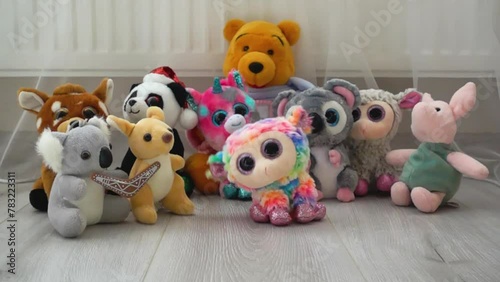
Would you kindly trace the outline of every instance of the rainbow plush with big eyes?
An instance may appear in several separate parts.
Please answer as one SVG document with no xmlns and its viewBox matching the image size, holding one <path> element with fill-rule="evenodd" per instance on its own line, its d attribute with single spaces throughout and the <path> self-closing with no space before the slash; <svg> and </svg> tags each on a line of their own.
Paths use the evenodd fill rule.
<svg viewBox="0 0 500 282">
<path fill-rule="evenodd" d="M 186 169 L 193 180 L 197 189 L 206 194 L 213 194 L 219 192 L 219 187 L 222 191 L 224 185 L 229 184 L 223 179 L 216 181 L 207 179 L 205 173 L 208 168 L 206 163 L 210 154 L 220 151 L 229 135 L 251 121 L 252 115 L 255 111 L 255 102 L 250 96 L 246 94 L 243 81 L 238 71 L 232 70 L 226 79 L 215 78 L 213 86 L 201 93 L 191 88 L 186 89 L 190 92 L 192 97 L 191 106 L 197 113 L 198 117 L 198 125 L 193 129 L 187 131 L 187 136 L 189 143 L 199 152 L 188 159 L 186 165 Z M 223 195 L 229 198 L 237 197 L 238 193 L 233 186 L 230 190 L 237 193 L 234 195 Z M 249 193 L 243 193 L 240 198 L 249 198 Z"/>
<path fill-rule="evenodd" d="M 306 111 L 298 105 L 291 112 L 289 117 L 269 118 L 246 125 L 231 135 L 226 141 L 223 151 L 212 156 L 209 161 L 212 175 L 216 176 L 222 173 L 222 169 L 227 172 L 228 180 L 240 187 L 252 192 L 253 204 L 250 210 L 250 215 L 255 222 L 270 222 L 274 225 L 288 225 L 293 219 L 300 223 L 304 223 L 322 219 L 325 214 L 325 206 L 316 202 L 318 194 L 314 180 L 307 172 L 310 156 L 310 152 L 307 134 L 311 129 L 311 122 Z"/>
</svg>

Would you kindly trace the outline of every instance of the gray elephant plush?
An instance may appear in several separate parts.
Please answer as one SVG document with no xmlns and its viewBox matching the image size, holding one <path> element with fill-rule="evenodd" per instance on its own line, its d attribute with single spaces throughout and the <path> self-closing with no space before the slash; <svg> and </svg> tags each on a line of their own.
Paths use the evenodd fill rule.
<svg viewBox="0 0 500 282">
<path fill-rule="evenodd" d="M 119 196 L 107 194 L 102 186 L 91 180 L 92 172 L 102 172 L 111 165 L 112 161 L 109 139 L 110 133 L 105 121 L 98 118 L 93 118 L 88 121 L 76 121 L 72 122 L 66 133 L 44 131 L 37 142 L 37 151 L 43 158 L 45 163 L 57 173 L 49 199 L 48 216 L 51 223 L 58 233 L 64 237 L 77 237 L 85 230 L 86 226 L 101 223 L 111 223 L 124 221 L 130 212 L 130 204 L 128 200 Z M 126 172 L 118 171 L 110 171 L 105 174 L 115 177 L 127 178 Z"/>
<path fill-rule="evenodd" d="M 349 202 L 355 199 L 354 191 L 358 182 L 358 175 L 350 166 L 348 149 L 343 142 L 348 137 L 354 122 L 352 112 L 360 103 L 360 96 L 359 89 L 353 84 L 347 81 L 339 79 L 333 79 L 326 82 L 323 87 L 312 88 L 301 92 L 291 91 L 281 92 L 273 102 L 273 108 L 277 116 L 288 116 L 296 106 L 301 106 L 305 109 L 312 120 L 313 131 L 308 135 L 311 152 L 310 174 L 316 182 L 316 186 L 324 198 L 335 198 L 343 202 Z"/>
</svg>

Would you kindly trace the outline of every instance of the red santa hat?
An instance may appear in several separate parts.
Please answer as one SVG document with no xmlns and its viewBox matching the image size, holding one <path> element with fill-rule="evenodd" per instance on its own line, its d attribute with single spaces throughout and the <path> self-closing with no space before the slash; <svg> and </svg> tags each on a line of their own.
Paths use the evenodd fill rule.
<svg viewBox="0 0 500 282">
<path fill-rule="evenodd" d="M 186 129 L 192 129 L 197 123 L 197 116 L 195 112 L 189 107 L 189 103 L 192 98 L 185 88 L 185 84 L 179 79 L 174 71 L 170 67 L 166 66 L 162 66 L 154 69 L 148 74 L 143 78 L 143 82 L 156 82 L 161 83 L 167 85 L 174 82 L 179 84 L 182 88 L 178 86 L 172 85 L 171 89 L 179 105 L 183 110 L 179 118 L 179 122 L 181 126 Z"/>
</svg>

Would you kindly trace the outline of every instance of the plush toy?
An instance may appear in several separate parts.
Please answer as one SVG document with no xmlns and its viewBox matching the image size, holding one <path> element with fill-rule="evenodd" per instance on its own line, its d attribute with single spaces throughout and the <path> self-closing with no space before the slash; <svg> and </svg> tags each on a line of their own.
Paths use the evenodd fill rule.
<svg viewBox="0 0 500 282">
<path fill-rule="evenodd" d="M 154 106 L 161 108 L 165 114 L 165 122 L 172 127 L 175 143 L 170 153 L 184 157 L 184 147 L 178 132 L 174 127 L 178 125 L 182 128 L 188 130 L 194 128 L 197 122 L 197 117 L 195 112 L 188 107 L 189 93 L 186 91 L 184 83 L 180 81 L 174 71 L 170 67 L 163 66 L 153 70 L 143 78 L 143 82 L 139 84 L 133 84 L 128 95 L 125 100 L 123 106 L 123 117 L 134 124 L 145 117 L 149 107 Z M 129 174 L 136 159 L 129 148 L 119 168 Z M 185 188 L 188 193 L 192 192 L 192 186 L 188 184 Z M 178 173 L 184 177 L 184 173 L 181 169 Z M 188 179 L 184 178 L 186 180 L 185 184 L 191 183 Z"/>
<path fill-rule="evenodd" d="M 214 85 L 202 93 L 192 89 L 188 89 L 192 96 L 197 109 L 198 121 L 198 125 L 192 130 L 187 130 L 187 136 L 190 143 L 199 152 L 192 155 L 186 162 L 186 171 L 193 180 L 198 190 L 205 194 L 213 194 L 219 192 L 222 196 L 232 199 L 236 198 L 245 200 L 251 198 L 250 193 L 229 183 L 226 178 L 219 179 L 215 181 L 206 177 L 206 172 L 209 168 L 207 163 L 209 155 L 221 151 L 228 136 L 235 131 L 251 121 L 252 115 L 255 111 L 255 101 L 245 93 L 245 89 L 241 77 L 237 71 L 229 72 L 227 79 L 221 79 L 217 76 L 214 80 Z"/>
<path fill-rule="evenodd" d="M 352 112 L 354 123 L 348 142 L 351 164 L 354 170 L 358 173 L 359 179 L 357 186 L 354 192 L 356 196 L 362 196 L 367 194 L 371 188 L 384 192 L 390 192 L 390 188 L 397 180 L 397 172 L 396 168 L 385 161 L 385 156 L 390 150 L 390 143 L 396 134 L 402 119 L 402 114 L 401 109 L 410 109 L 421 100 L 421 94 L 413 89 L 408 89 L 396 95 L 383 90 L 374 89 L 360 90 L 361 100 L 361 105 Z"/>
<path fill-rule="evenodd" d="M 216 154 L 210 159 L 212 175 L 216 176 L 227 173 L 229 180 L 238 186 L 252 192 L 253 203 L 250 209 L 250 217 L 257 222 L 270 222 L 274 225 L 288 225 L 294 220 L 300 224 L 322 219 L 326 213 L 325 206 L 317 202 L 317 192 L 314 181 L 307 172 L 310 153 L 306 133 L 310 128 L 310 121 L 305 111 L 301 107 L 296 107 L 291 111 L 288 119 L 282 117 L 265 119 L 246 125 L 229 136 L 222 152 Z"/>
<path fill-rule="evenodd" d="M 57 174 L 53 183 L 48 209 L 48 216 L 51 223 L 58 233 L 65 237 L 77 237 L 85 230 L 86 226 L 101 223 L 124 222 L 130 211 L 130 204 L 127 199 L 118 196 L 106 194 L 104 188 L 91 180 L 91 173 L 102 171 L 110 166 L 112 162 L 112 154 L 109 147 L 109 132 L 106 122 L 94 116 L 85 124 L 75 128 L 69 128 L 67 133 L 53 132 L 47 129 L 42 133 L 37 144 L 37 150 L 43 157 L 45 163 Z M 123 177 L 123 171 L 107 173 Z"/>
<path fill-rule="evenodd" d="M 273 106 L 277 115 L 290 115 L 297 106 L 302 106 L 312 119 L 312 131 L 308 136 L 311 149 L 311 161 L 310 172 L 316 183 L 317 189 L 321 191 L 320 198 L 336 198 L 343 202 L 349 202 L 355 199 L 354 191 L 358 181 L 357 174 L 350 165 L 348 148 L 342 142 L 348 137 L 353 124 L 352 111 L 360 104 L 360 96 L 358 88 L 350 82 L 338 79 L 333 79 L 326 82 L 323 88 L 319 87 L 306 90 L 302 92 L 290 91 L 281 92 L 274 102 Z"/>
<path fill-rule="evenodd" d="M 82 86 L 75 84 L 64 84 L 57 87 L 50 96 L 41 91 L 31 88 L 20 88 L 18 91 L 18 102 L 23 109 L 36 114 L 36 124 L 37 130 L 40 134 L 46 129 L 53 131 L 65 132 L 65 128 L 62 124 L 72 118 L 87 119 L 96 116 L 106 117 L 108 114 L 108 110 L 106 106 L 112 98 L 113 90 L 113 80 L 105 78 L 101 82 L 99 86 L 91 93 L 87 92 Z M 49 194 L 55 177 L 55 173 L 44 165 L 41 166 L 41 177 L 34 184 L 29 197 L 31 205 L 35 208 L 41 211 L 47 211 Z"/>
<path fill-rule="evenodd" d="M 240 72 L 248 86 L 248 94 L 256 100 L 259 115 L 262 119 L 273 116 L 271 104 L 278 93 L 287 90 L 303 90 L 314 87 L 312 83 L 294 76 L 295 70 L 294 56 L 291 47 L 300 39 L 300 27 L 296 22 L 287 20 L 281 22 L 277 25 L 264 21 L 254 21 L 246 23 L 238 19 L 232 19 L 226 23 L 223 34 L 229 45 L 223 67 L 224 74 L 227 75 L 232 69 L 236 69 Z"/>
<path fill-rule="evenodd" d="M 396 205 L 407 206 L 412 202 L 419 211 L 430 213 L 436 211 L 438 207 L 446 203 L 455 195 L 460 185 L 462 174 L 481 180 L 487 178 L 489 172 L 486 167 L 474 159 L 458 150 L 454 143 L 454 138 L 457 132 L 457 121 L 474 108 L 476 97 L 476 87 L 474 83 L 469 82 L 453 95 L 449 104 L 442 101 L 434 101 L 429 93 L 424 94 L 421 102 L 416 105 L 412 112 L 412 120 L 411 129 L 413 134 L 421 143 L 418 149 L 396 150 L 389 152 L 386 157 L 388 163 L 401 166 L 404 164 L 402 173 L 399 180 L 391 187 L 391 198 Z"/>
<path fill-rule="evenodd" d="M 184 159 L 178 155 L 170 154 L 175 142 L 173 129 L 164 122 L 165 118 L 163 111 L 159 107 L 153 106 L 148 108 L 146 118 L 141 119 L 135 124 L 123 119 L 110 115 L 107 119 L 108 124 L 122 132 L 128 139 L 128 143 L 133 155 L 137 157 L 129 175 L 132 178 L 155 162 L 159 162 L 161 166 L 157 173 L 153 175 L 140 191 L 131 198 L 132 212 L 138 221 L 145 224 L 154 224 L 157 220 L 157 213 L 155 207 L 155 203 L 161 203 L 163 207 L 171 211 L 172 213 L 184 215 L 193 214 L 194 210 L 194 205 L 187 196 L 184 189 L 184 180 L 175 172 L 184 167 Z"/>
</svg>

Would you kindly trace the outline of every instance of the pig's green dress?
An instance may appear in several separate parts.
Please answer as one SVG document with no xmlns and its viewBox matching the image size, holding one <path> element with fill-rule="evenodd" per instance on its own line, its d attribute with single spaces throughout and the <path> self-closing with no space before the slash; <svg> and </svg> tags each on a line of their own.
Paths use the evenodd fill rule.
<svg viewBox="0 0 500 282">
<path fill-rule="evenodd" d="M 452 198 L 458 190 L 463 175 L 447 162 L 447 156 L 449 153 L 456 152 L 457 148 L 454 144 L 434 143 L 422 143 L 405 164 L 401 175 L 400 180 L 408 186 L 410 190 L 417 187 L 423 187 L 432 192 L 442 192 L 446 194 L 443 200 L 442 204 L 444 204 Z"/>
</svg>

